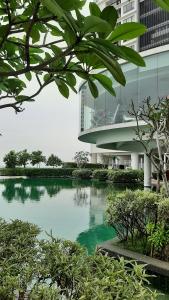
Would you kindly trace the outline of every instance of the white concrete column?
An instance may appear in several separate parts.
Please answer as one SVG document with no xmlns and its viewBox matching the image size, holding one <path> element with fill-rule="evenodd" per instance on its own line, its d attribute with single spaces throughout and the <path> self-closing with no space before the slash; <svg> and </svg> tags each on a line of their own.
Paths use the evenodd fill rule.
<svg viewBox="0 0 169 300">
<path fill-rule="evenodd" d="M 139 154 L 137 153 L 131 153 L 131 168 L 134 169 L 139 169 Z"/>
<path fill-rule="evenodd" d="M 150 189 L 151 187 L 151 162 L 147 155 L 145 153 L 144 156 L 144 189 Z"/>
<path fill-rule="evenodd" d="M 92 163 L 96 164 L 97 162 L 97 153 L 92 153 L 91 156 L 91 163 Z"/>
</svg>

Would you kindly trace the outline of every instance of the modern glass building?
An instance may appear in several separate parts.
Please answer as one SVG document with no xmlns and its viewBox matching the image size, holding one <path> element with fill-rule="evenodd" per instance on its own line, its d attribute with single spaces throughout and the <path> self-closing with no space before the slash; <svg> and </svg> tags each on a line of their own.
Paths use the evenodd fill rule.
<svg viewBox="0 0 169 300">
<path fill-rule="evenodd" d="M 116 7 L 119 16 L 118 23 L 122 23 L 139 21 L 147 26 L 147 32 L 139 39 L 135 39 L 128 41 L 122 41 L 121 44 L 132 48 L 138 51 L 145 58 L 146 67 L 138 67 L 133 64 L 121 61 L 122 69 L 126 78 L 126 85 L 124 88 L 114 80 L 113 86 L 116 92 L 116 97 L 113 97 L 98 84 L 99 96 L 97 99 L 93 99 L 86 83 L 82 83 L 80 89 L 81 100 L 80 119 L 80 127 L 79 140 L 92 144 L 91 151 L 93 162 L 98 162 L 98 156 L 101 157 L 104 153 L 111 157 L 118 155 L 123 164 L 128 166 L 129 155 L 131 162 L 131 167 L 136 169 L 140 166 L 145 168 L 145 186 L 150 186 L 151 182 L 151 164 L 139 142 L 136 141 L 135 131 L 136 127 L 136 122 L 130 114 L 132 101 L 136 110 L 143 102 L 146 97 L 151 97 L 151 101 L 156 101 L 160 97 L 169 97 L 169 14 L 155 5 L 153 0 L 95 0 L 102 10 L 107 5 L 112 5 Z M 139 123 L 143 126 L 145 124 Z"/>
<path fill-rule="evenodd" d="M 138 67 L 130 63 L 123 62 L 121 63 L 123 71 L 126 77 L 127 82 L 125 87 L 123 87 L 116 82 L 114 82 L 114 86 L 116 93 L 116 97 L 112 96 L 99 85 L 98 84 L 99 93 L 99 97 L 96 99 L 93 98 L 86 83 L 82 83 L 80 90 L 81 100 L 81 120 L 79 138 L 81 141 L 93 144 L 98 148 L 120 151 L 130 151 L 132 158 L 132 165 L 134 168 L 138 168 L 139 162 L 139 154 L 143 153 L 144 151 L 139 142 L 135 141 L 136 136 L 135 135 L 136 122 L 130 114 L 131 108 L 131 102 L 133 102 L 136 109 L 141 105 L 146 97 L 151 97 L 152 101 L 157 101 L 159 97 L 169 97 L 169 45 L 164 46 L 145 51 L 140 54 L 144 57 L 146 63 L 146 67 Z M 150 163 L 145 154 L 144 161 L 144 167 L 147 169 L 146 174 L 150 177 L 145 178 L 145 184 L 147 187 L 150 183 L 151 170 L 150 169 Z"/>
</svg>

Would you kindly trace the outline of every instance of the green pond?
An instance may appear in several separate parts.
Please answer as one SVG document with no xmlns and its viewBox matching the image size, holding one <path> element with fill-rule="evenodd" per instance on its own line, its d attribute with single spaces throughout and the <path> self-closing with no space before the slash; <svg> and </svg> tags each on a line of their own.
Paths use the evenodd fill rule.
<svg viewBox="0 0 169 300">
<path fill-rule="evenodd" d="M 80 181 L 65 179 L 6 179 L 4 180 L 0 180 L 0 216 L 7 220 L 16 218 L 29 221 L 38 225 L 43 231 L 41 235 L 45 236 L 45 231 L 49 233 L 52 230 L 53 235 L 60 238 L 69 239 L 73 241 L 77 241 L 88 248 L 89 253 L 95 250 L 97 244 L 105 240 L 113 238 L 116 235 L 113 229 L 105 225 L 104 218 L 106 202 L 105 200 L 109 187 L 105 184 L 92 183 L 91 181 Z"/>
<path fill-rule="evenodd" d="M 84 181 L 64 179 L 0 179 L 0 216 L 6 220 L 15 219 L 19 219 L 28 221 L 38 225 L 42 230 L 41 236 L 47 238 L 46 232 L 50 232 L 52 229 L 52 233 L 55 237 L 77 241 L 88 249 L 89 254 L 93 252 L 98 244 L 106 240 L 111 239 L 116 236 L 114 229 L 106 225 L 105 221 L 106 195 L 110 192 L 117 192 L 119 189 L 126 188 L 121 186 L 117 187 L 104 183 L 93 181 Z M 169 299 L 169 294 L 164 294 L 166 295 L 159 298 L 165 300 Z M 160 287 L 161 283 L 157 280 L 155 284 L 156 287 Z M 166 288 L 166 283 L 163 290 L 164 292 Z"/>
</svg>

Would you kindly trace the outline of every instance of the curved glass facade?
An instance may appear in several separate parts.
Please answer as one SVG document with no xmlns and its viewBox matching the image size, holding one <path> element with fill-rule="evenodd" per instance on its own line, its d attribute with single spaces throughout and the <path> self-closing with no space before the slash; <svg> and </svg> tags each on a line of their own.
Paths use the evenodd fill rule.
<svg viewBox="0 0 169 300">
<path fill-rule="evenodd" d="M 151 96 L 152 101 L 156 101 L 159 97 L 165 97 L 169 95 L 169 51 L 167 52 L 160 53 L 145 57 L 146 67 L 138 67 L 129 63 L 123 64 L 122 67 L 127 82 L 125 87 L 123 87 L 114 81 L 114 86 L 116 93 L 116 97 L 113 97 L 98 84 L 99 93 L 99 97 L 95 99 L 92 96 L 87 85 L 87 84 L 82 85 L 81 90 L 81 131 L 82 131 L 107 125 L 115 124 L 133 121 L 132 117 L 128 113 L 130 109 L 131 101 L 133 101 L 136 109 L 140 105 L 146 97 Z"/>
</svg>

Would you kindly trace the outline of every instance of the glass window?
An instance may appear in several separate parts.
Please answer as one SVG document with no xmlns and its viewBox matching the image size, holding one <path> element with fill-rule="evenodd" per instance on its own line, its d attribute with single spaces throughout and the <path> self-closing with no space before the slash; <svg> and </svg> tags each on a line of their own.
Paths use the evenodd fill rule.
<svg viewBox="0 0 169 300">
<path fill-rule="evenodd" d="M 146 67 L 141 68 L 140 66 L 139 69 L 139 84 L 138 88 L 139 98 L 139 104 L 141 104 L 144 100 L 145 98 L 150 97 L 151 97 L 152 101 L 156 101 L 158 97 L 157 80 L 157 56 L 155 55 L 150 56 L 145 58 L 146 66 Z"/>
<path fill-rule="evenodd" d="M 134 1 L 132 1 L 127 4 L 123 6 L 123 13 L 126 13 L 134 9 Z"/>
</svg>

